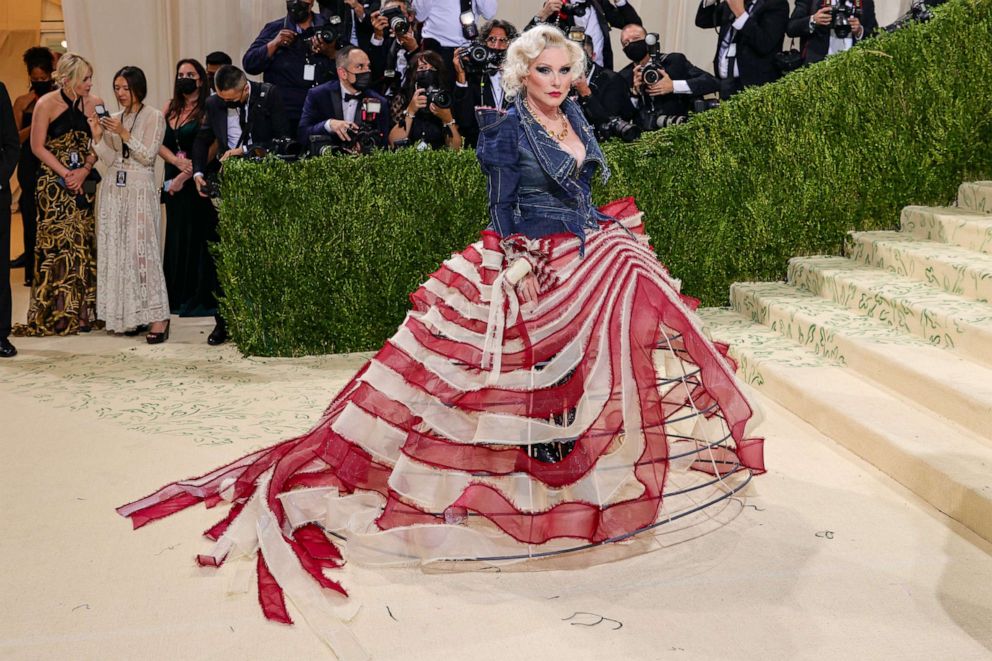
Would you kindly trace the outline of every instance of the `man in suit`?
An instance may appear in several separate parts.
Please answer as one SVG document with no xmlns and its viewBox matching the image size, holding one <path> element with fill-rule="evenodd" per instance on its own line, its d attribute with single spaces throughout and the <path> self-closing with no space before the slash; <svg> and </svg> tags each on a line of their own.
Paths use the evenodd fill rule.
<svg viewBox="0 0 992 661">
<path fill-rule="evenodd" d="M 392 98 L 399 90 L 409 62 L 420 48 L 416 27 L 416 22 L 405 0 L 386 0 L 382 3 L 380 11 L 373 11 L 371 21 L 373 33 L 370 41 L 371 47 L 367 52 L 371 60 L 372 78 L 372 88 L 388 98 Z M 394 34 L 389 18 L 383 16 L 383 11 L 391 14 L 398 9 L 407 24 L 407 30 L 400 34 Z"/>
<path fill-rule="evenodd" d="M 18 162 L 20 146 L 18 133 L 10 97 L 4 84 L 0 82 L 0 358 L 9 358 L 16 355 L 16 350 L 8 338 L 11 330 L 12 318 L 12 297 L 10 285 L 10 266 L 11 210 L 12 200 L 9 182 Z"/>
<path fill-rule="evenodd" d="M 271 84 L 250 82 L 241 70 L 231 65 L 221 66 L 215 75 L 216 94 L 208 98 L 205 105 L 205 116 L 194 143 L 193 156 L 194 181 L 200 194 L 206 198 L 206 180 L 204 175 L 210 167 L 210 149 L 216 144 L 220 162 L 247 154 L 255 146 L 265 147 L 278 138 L 290 138 L 290 130 L 278 90 Z M 227 338 L 227 328 L 223 319 L 218 313 L 215 328 L 208 337 L 208 343 L 215 346 L 224 343 Z"/>
<path fill-rule="evenodd" d="M 781 75 L 775 64 L 775 55 L 781 51 L 789 15 L 788 0 L 701 0 L 695 22 L 698 28 L 718 28 L 719 35 L 716 56 L 714 62 L 714 71 L 721 84 L 721 97 L 725 99 L 747 87 L 761 85 L 775 80 Z"/>
<path fill-rule="evenodd" d="M 630 121 L 636 112 L 628 92 L 630 85 L 618 74 L 595 63 L 595 54 L 592 38 L 585 34 L 583 45 L 587 58 L 587 70 L 585 76 L 575 81 L 573 85 L 579 103 L 588 121 L 596 126 L 606 123 L 615 116 Z"/>
<path fill-rule="evenodd" d="M 281 93 L 290 125 L 295 127 L 298 123 L 308 89 L 334 78 L 334 58 L 339 44 L 347 43 L 346 35 L 338 42 L 327 44 L 319 37 L 304 38 L 300 36 L 306 29 L 327 27 L 327 19 L 312 12 L 313 0 L 286 0 L 287 15 L 264 26 L 258 36 L 245 53 L 242 64 L 247 74 L 263 76 L 263 81 L 277 86 Z"/>
<path fill-rule="evenodd" d="M 641 25 L 642 21 L 635 8 L 629 4 L 628 0 L 544 0 L 542 7 L 528 26 L 543 22 L 554 24 L 567 32 L 570 27 L 580 27 L 592 38 L 594 51 L 597 55 L 595 60 L 596 64 L 610 70 L 614 70 L 614 60 L 610 36 L 610 26 L 620 29 L 629 24 Z M 573 14 L 568 11 L 562 12 L 563 5 L 575 5 L 580 14 Z"/>
<path fill-rule="evenodd" d="M 694 98 L 718 91 L 721 85 L 715 77 L 694 65 L 681 53 L 660 53 L 663 73 L 660 81 L 645 86 L 641 72 L 652 58 L 646 39 L 648 33 L 642 26 L 637 24 L 624 27 L 621 33 L 621 44 L 625 54 L 632 61 L 618 74 L 626 83 L 629 97 L 643 119 L 650 114 L 654 116 L 684 117 L 688 115 Z M 638 122 L 648 129 L 659 128 L 656 124 L 650 127 L 646 121 Z"/>
<path fill-rule="evenodd" d="M 355 133 L 361 124 L 374 127 L 377 133 L 376 142 L 380 148 L 385 147 L 390 125 L 388 101 L 381 95 L 369 88 L 371 81 L 371 70 L 369 56 L 361 49 L 348 45 L 339 51 L 336 59 L 338 79 L 313 88 L 307 95 L 299 128 L 299 141 L 309 145 L 311 136 L 331 136 L 335 143 L 350 151 L 355 149 Z M 372 116 L 368 111 L 370 102 L 379 104 L 379 111 Z"/>
<path fill-rule="evenodd" d="M 789 37 L 800 38 L 801 50 L 805 64 L 809 64 L 823 60 L 826 56 L 849 49 L 855 44 L 866 38 L 873 36 L 878 27 L 873 0 L 805 0 L 798 0 L 788 24 L 787 31 Z M 839 5 L 849 13 L 849 32 L 839 35 L 831 27 L 834 8 Z M 860 13 L 860 17 L 854 14 Z"/>
<path fill-rule="evenodd" d="M 478 138 L 478 126 L 475 114 L 476 107 L 485 107 L 505 109 L 510 105 L 510 99 L 505 97 L 501 83 L 501 72 L 499 68 L 511 41 L 517 37 L 518 33 L 515 27 L 509 22 L 497 19 L 485 24 L 480 34 L 480 39 L 490 54 L 490 65 L 474 70 L 467 70 L 461 60 L 464 48 L 456 49 L 454 56 L 455 86 L 453 93 L 454 115 L 466 145 L 475 145 Z"/>
<path fill-rule="evenodd" d="M 340 18 L 345 37 L 341 45 L 347 43 L 368 50 L 373 34 L 371 19 L 372 13 L 378 11 L 380 7 L 380 0 L 317 0 L 320 15 L 326 19 L 332 21 L 334 16 Z"/>
</svg>

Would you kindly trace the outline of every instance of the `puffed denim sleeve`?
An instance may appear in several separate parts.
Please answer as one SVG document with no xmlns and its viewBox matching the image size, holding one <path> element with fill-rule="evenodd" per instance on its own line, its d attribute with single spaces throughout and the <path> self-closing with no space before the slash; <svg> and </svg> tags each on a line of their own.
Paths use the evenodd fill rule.
<svg viewBox="0 0 992 661">
<path fill-rule="evenodd" d="M 482 108 L 475 110 L 480 132 L 477 149 L 477 157 L 487 178 L 487 188 L 489 212 L 493 230 L 501 237 L 506 237 L 513 233 L 513 215 L 517 200 L 520 175 L 518 164 L 519 156 L 518 138 L 519 118 L 513 113 L 504 113 L 495 109 Z"/>
</svg>

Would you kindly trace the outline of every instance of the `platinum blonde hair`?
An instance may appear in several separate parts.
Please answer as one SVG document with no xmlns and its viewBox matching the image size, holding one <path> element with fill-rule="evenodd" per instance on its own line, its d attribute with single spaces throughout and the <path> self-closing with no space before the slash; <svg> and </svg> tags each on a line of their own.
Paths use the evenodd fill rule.
<svg viewBox="0 0 992 661">
<path fill-rule="evenodd" d="M 580 77 L 585 73 L 585 53 L 580 45 L 568 39 L 562 31 L 553 26 L 542 24 L 528 30 L 515 39 L 508 48 L 502 71 L 501 85 L 508 97 L 518 97 L 524 87 L 524 79 L 527 75 L 532 62 L 547 48 L 563 48 L 568 55 L 573 79 Z"/>
<path fill-rule="evenodd" d="M 87 75 L 93 74 L 93 67 L 88 61 L 79 54 L 68 52 L 61 56 L 53 76 L 56 83 L 62 90 L 70 90 L 85 79 Z"/>
</svg>

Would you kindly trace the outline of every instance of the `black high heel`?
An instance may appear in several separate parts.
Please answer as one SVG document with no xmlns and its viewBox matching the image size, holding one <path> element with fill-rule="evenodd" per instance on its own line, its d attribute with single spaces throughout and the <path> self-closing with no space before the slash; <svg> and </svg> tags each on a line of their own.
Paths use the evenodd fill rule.
<svg viewBox="0 0 992 661">
<path fill-rule="evenodd" d="M 149 344 L 158 344 L 163 343 L 168 340 L 170 332 L 171 323 L 171 319 L 166 321 L 166 326 L 164 331 L 160 332 L 149 332 L 146 336 L 146 342 Z"/>
<path fill-rule="evenodd" d="M 130 337 L 134 337 L 148 331 L 149 325 L 145 324 L 141 324 L 132 329 L 124 331 L 123 335 Z"/>
</svg>

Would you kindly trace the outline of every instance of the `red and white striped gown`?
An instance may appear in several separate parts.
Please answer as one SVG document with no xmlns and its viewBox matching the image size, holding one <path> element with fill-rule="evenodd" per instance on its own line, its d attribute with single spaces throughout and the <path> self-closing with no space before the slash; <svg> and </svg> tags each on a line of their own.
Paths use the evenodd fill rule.
<svg viewBox="0 0 992 661">
<path fill-rule="evenodd" d="M 217 567 L 228 557 L 257 554 L 260 603 L 267 618 L 289 622 L 284 593 L 305 613 L 333 602 L 322 589 L 345 592 L 324 570 L 341 566 L 340 546 L 349 560 L 383 566 L 453 559 L 518 558 L 622 538 L 673 515 L 665 480 L 675 468 L 721 477 L 740 472 L 763 473 L 762 441 L 746 431 L 754 410 L 738 384 L 726 348 L 706 340 L 694 316 L 695 301 L 683 295 L 650 248 L 633 201 L 626 198 L 601 209 L 624 223 L 606 224 L 586 237 L 585 256 L 580 258 L 578 237 L 568 234 L 503 242 L 492 232 L 448 260 L 411 296 L 413 308 L 397 331 L 333 400 L 316 426 L 305 434 L 252 454 L 201 477 L 177 482 L 117 510 L 139 527 L 201 501 L 209 507 L 230 503 L 228 514 L 205 534 L 217 544 L 197 560 Z M 520 306 L 513 289 L 500 275 L 504 260 L 527 258 L 538 278 L 540 295 L 536 304 Z M 339 629 L 331 646 L 348 657 L 348 633 Z"/>
</svg>

